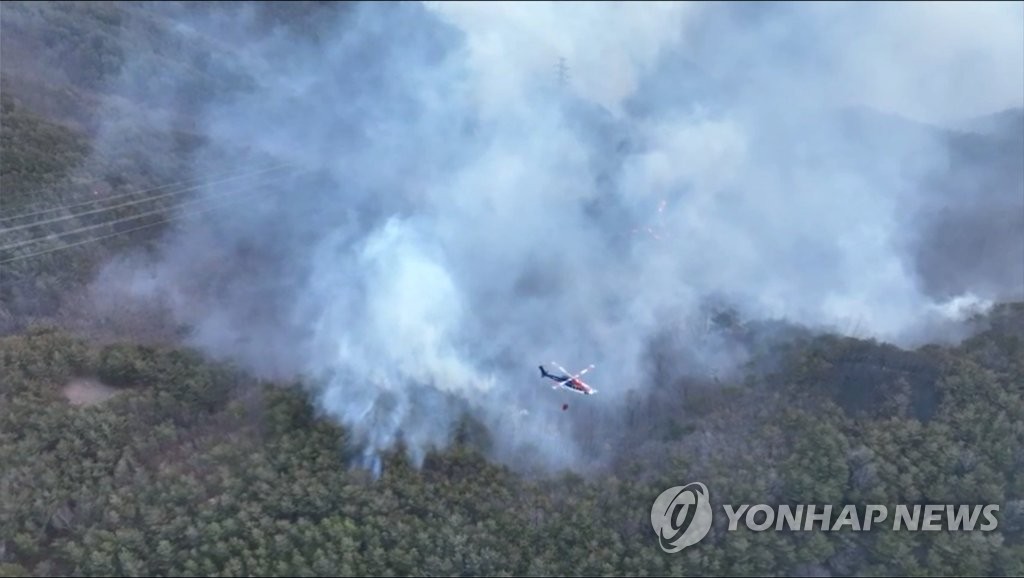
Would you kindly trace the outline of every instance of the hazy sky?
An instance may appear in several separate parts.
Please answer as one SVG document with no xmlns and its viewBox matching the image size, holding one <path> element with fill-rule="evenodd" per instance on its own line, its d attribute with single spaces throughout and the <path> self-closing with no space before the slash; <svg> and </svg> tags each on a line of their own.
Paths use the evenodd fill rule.
<svg viewBox="0 0 1024 578">
<path fill-rule="evenodd" d="M 425 3 L 465 32 L 474 70 L 482 77 L 481 96 L 488 101 L 510 97 L 531 84 L 523 80 L 552 74 L 558 58 L 565 57 L 570 65 L 572 84 L 578 93 L 613 110 L 635 90 L 638 75 L 651 70 L 661 49 L 673 49 L 677 58 L 691 58 L 715 67 L 762 66 L 767 76 L 803 68 L 797 82 L 813 82 L 821 94 L 835 101 L 869 106 L 924 121 L 946 123 L 1022 105 L 1024 95 L 1024 3 L 1018 2 L 815 2 L 750 4 L 702 2 L 431 2 Z M 714 51 L 699 40 L 713 34 Z M 775 58 L 785 51 L 788 62 L 781 65 Z"/>
</svg>

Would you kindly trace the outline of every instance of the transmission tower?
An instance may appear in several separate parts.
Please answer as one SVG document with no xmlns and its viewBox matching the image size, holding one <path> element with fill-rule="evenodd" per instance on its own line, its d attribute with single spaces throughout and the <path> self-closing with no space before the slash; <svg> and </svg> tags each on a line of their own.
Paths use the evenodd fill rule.
<svg viewBox="0 0 1024 578">
<path fill-rule="evenodd" d="M 559 62 L 557 68 L 557 74 L 559 86 L 563 87 L 567 85 L 569 80 L 569 71 L 564 57 L 560 57 Z"/>
</svg>

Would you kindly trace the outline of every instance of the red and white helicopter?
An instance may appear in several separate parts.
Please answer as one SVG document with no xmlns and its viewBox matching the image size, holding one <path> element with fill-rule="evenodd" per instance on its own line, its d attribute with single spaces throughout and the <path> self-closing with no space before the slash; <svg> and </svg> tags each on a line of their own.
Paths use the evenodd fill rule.
<svg viewBox="0 0 1024 578">
<path fill-rule="evenodd" d="M 560 370 L 563 375 L 555 375 L 548 372 L 543 365 L 539 366 L 542 378 L 547 378 L 557 382 L 551 389 L 556 389 L 560 386 L 576 393 L 584 395 L 592 395 L 598 392 L 579 378 L 595 367 L 592 364 L 575 375 L 570 376 L 568 371 L 555 362 L 551 363 Z"/>
</svg>

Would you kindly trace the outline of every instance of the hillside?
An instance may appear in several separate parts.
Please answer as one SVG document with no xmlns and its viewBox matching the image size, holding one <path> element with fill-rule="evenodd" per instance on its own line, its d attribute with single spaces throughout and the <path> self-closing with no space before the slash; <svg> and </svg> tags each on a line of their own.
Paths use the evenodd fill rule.
<svg viewBox="0 0 1024 578">
<path fill-rule="evenodd" d="M 241 178 L 238 187 L 266 180 L 252 173 L 280 161 L 248 149 L 243 143 L 215 150 L 200 126 L 203 109 L 259 83 L 248 75 L 228 36 L 217 37 L 214 30 L 174 27 L 175 19 L 192 9 L 177 3 L 88 2 L 42 3 L 10 2 L 4 8 L 0 80 L 3 121 L 0 131 L 0 210 L 4 224 L 17 229 L 2 232 L 0 331 L 9 331 L 35 321 L 55 321 L 64 315 L 59 304 L 69 290 L 83 285 L 107 254 L 160 236 L 175 204 L 190 200 L 214 174 Z M 865 170 L 861 160 L 869 150 L 891 148 L 894 142 L 927 142 L 940 151 L 918 188 L 906 216 L 908 258 L 930 295 L 945 300 L 972 290 L 997 300 L 1015 300 L 1024 294 L 1024 118 L 1017 108 L 962 123 L 971 130 L 952 131 L 861 108 L 836 111 L 804 120 L 812 131 L 841 135 L 850 145 L 837 150 L 827 136 L 818 153 L 823 161 L 845 170 Z M 612 119 L 608 112 L 579 98 L 564 99 L 562 109 L 580 135 L 601 144 L 602 151 L 591 160 L 599 188 L 616 187 L 614 174 L 628 154 L 642 153 L 650 146 L 639 127 L 696 106 L 714 108 L 713 100 L 737 91 L 733 86 L 720 87 L 715 75 L 669 53 L 640 83 L 661 100 L 630 102 L 625 119 Z M 343 11 L 321 3 L 265 2 L 248 7 L 259 31 L 313 29 L 324 24 L 317 11 Z M 768 142 L 767 146 L 785 162 L 792 162 L 797 144 Z M 128 79 L 121 77 L 124 58 L 130 51 L 136 68 Z M 167 77 L 166 85 L 138 85 L 139 78 Z M 622 206 L 593 207 L 618 220 Z M 230 4 L 209 3 L 203 12 L 231 11 Z M 665 85 L 679 76 L 686 82 L 670 91 Z M 915 161 L 893 158 L 895 171 Z"/>
<path fill-rule="evenodd" d="M 902 351 L 875 343 L 823 337 L 797 348 L 785 367 L 759 382 L 714 389 L 685 383 L 664 386 L 651 400 L 638 400 L 629 411 L 633 434 L 620 442 L 593 428 L 594 441 L 621 443 L 622 461 L 612 470 L 593 477 L 526 478 L 486 462 L 479 453 L 488 442 L 469 426 L 457 434 L 460 444 L 429 456 L 422 470 L 411 470 L 399 453 L 388 457 L 382 480 L 369 484 L 365 472 L 346 468 L 346 431 L 312 414 L 301 389 L 259 384 L 231 369 L 208 364 L 189 351 L 121 345 L 97 347 L 51 330 L 36 330 L 0 341 L 4 411 L 0 455 L 5 486 L 0 512 L 5 574 L 274 575 L 422 573 L 560 575 L 599 574 L 830 574 L 1015 575 L 1024 571 L 1024 482 L 1021 465 L 1024 413 L 1024 306 L 998 309 L 985 324 L 990 328 L 958 347 Z M 810 500 L 821 503 L 1000 503 L 999 530 L 978 540 L 965 534 L 876 532 L 859 534 L 727 533 L 717 521 L 707 545 L 678 558 L 657 551 L 647 519 L 652 498 L 679 480 L 701 480 L 718 502 Z M 63 385 L 89 375 L 122 392 L 98 405 L 77 407 L 64 399 Z M 854 395 L 854 387 L 879 383 Z"/>
<path fill-rule="evenodd" d="M 216 29 L 217 17 L 243 18 L 234 3 L 4 2 L 0 12 L 0 576 L 644 575 L 1024 575 L 1024 141 L 1019 110 L 970 121 L 957 131 L 864 110 L 837 110 L 814 119 L 820 134 L 844 134 L 843 148 L 813 150 L 814 162 L 849 170 L 903 170 L 902 158 L 885 167 L 865 167 L 866 150 L 921 140 L 938 144 L 940 164 L 913 190 L 907 254 L 928 294 L 944 298 L 974 291 L 997 297 L 991 310 L 954 324 L 959 343 L 938 334 L 934 343 L 915 348 L 833 334 L 778 320 L 752 319 L 724 302 L 709 308 L 700 333 L 666 317 L 665 339 L 652 338 L 646 383 L 604 404 L 553 396 L 544 383 L 531 410 L 573 437 L 587 466 L 552 471 L 528 461 L 495 459 L 496 435 L 482 404 L 519 411 L 505 390 L 436 410 L 459 411 L 444 439 L 417 468 L 405 451 L 407 431 L 384 455 L 380 479 L 359 466 L 361 432 L 332 417 L 324 408 L 322 375 L 274 379 L 258 369 L 296 364 L 293 336 L 274 314 L 293 293 L 274 291 L 308 275 L 274 236 L 275 225 L 299 219 L 303 233 L 291 242 L 304 249 L 352 216 L 315 193 L 326 169 L 299 180 L 277 155 L 228 139 L 212 142 L 208 109 L 269 82 L 251 73 L 239 26 Z M 654 146 L 643 129 L 719 93 L 715 76 L 693 63 L 668 58 L 640 86 L 655 85 L 653 98 L 635 100 L 621 119 L 579 97 L 560 98 L 561 112 L 579 138 L 601 143 L 583 162 L 599 190 L 580 211 L 608 223 L 633 225 L 614 195 L 627 156 Z M 886 504 L 999 504 L 998 527 L 991 532 L 849 532 L 730 531 L 721 504 Z M 157 263 L 173 233 L 184 230 L 216 250 L 173 255 L 192 276 L 167 293 L 179 302 L 142 303 L 103 294 L 96 277 L 108 263 Z M 708 537 L 680 554 L 665 554 L 651 523 L 651 504 L 667 488 L 698 481 L 708 486 L 716 516 Z M 266 38 L 305 38 L 315 47 L 332 17 L 348 18 L 348 3 L 268 2 L 244 4 L 246 23 Z M 189 221 L 222 195 L 228 208 L 259 205 L 235 194 L 268 184 L 282 199 L 263 213 L 251 237 L 230 235 L 245 226 L 218 213 Z M 402 188 L 395 214 L 428 204 L 411 181 L 430 172 L 410 163 L 411 170 L 351 193 L 358 202 Z M 220 332 L 245 344 L 264 366 L 249 367 L 189 343 L 214 343 Z M 722 375 L 683 370 L 707 348 L 723 356 L 739 350 L 743 365 Z M 496 266 L 473 276 L 523 284 L 523 300 L 539 299 L 560 285 L 542 275 L 505 281 Z M 427 285 L 395 296 L 412 308 L 439 309 Z M 128 285 L 148 289 L 171 279 L 142 268 Z M 125 83 L 122 66 L 130 60 L 141 67 L 152 84 Z M 506 330 L 470 301 L 469 312 L 498 337 Z M 546 333 L 566 332 L 552 309 L 539 306 Z M 411 327 L 396 313 L 385 334 L 398 342 Z M 367 104 L 374 94 L 353 92 L 319 101 Z M 405 145 L 386 151 L 396 158 L 434 152 Z M 386 84 L 375 70 L 350 72 L 360 82 Z M 771 144 L 771 153 L 792 159 L 797 143 Z M 445 135 L 462 131 L 464 118 L 445 118 Z M 472 247 L 472 262 L 493 263 L 485 247 Z M 538 443 L 556 447 L 570 440 L 537 434 Z M 609 280 L 587 271 L 585 290 Z M 558 228 L 545 250 L 576 230 Z M 181 24 L 201 11 L 208 27 Z M 766 119 L 771 131 L 794 120 Z M 322 292 L 344 295 L 342 286 L 327 285 Z M 686 82 L 672 86 L 671 74 L 686 74 Z M 559 261 L 539 253 L 542 266 Z"/>
<path fill-rule="evenodd" d="M 128 247 L 136 248 L 160 237 L 175 216 L 174 207 L 187 202 L 205 182 L 195 174 L 196 153 L 206 144 L 188 99 L 214 99 L 246 85 L 229 70 L 208 68 L 231 60 L 229 47 L 207 36 L 195 37 L 186 45 L 167 27 L 176 5 L 123 2 L 11 3 L 3 5 L 0 69 L 0 225 L 0 333 L 14 331 L 36 321 L 85 324 L 94 332 L 98 326 L 79 315 L 83 289 L 109 256 Z M 152 78 L 167 74 L 183 83 L 172 98 L 160 85 L 138 86 L 124 82 L 120 70 L 128 52 L 152 71 Z M 254 168 L 267 167 L 266 158 L 256 158 L 242 150 L 231 150 L 221 172 L 243 186 Z M 209 157 L 213 151 L 205 146 L 203 154 Z"/>
</svg>

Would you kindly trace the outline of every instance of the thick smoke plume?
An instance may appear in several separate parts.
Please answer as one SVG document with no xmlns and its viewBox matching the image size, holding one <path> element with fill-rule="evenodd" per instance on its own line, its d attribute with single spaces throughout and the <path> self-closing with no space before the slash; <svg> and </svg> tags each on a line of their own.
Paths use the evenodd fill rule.
<svg viewBox="0 0 1024 578">
<path fill-rule="evenodd" d="M 1020 238 L 988 247 L 992 268 L 957 277 L 964 264 L 933 259 L 932 270 L 920 267 L 921 247 L 936 239 L 930 209 L 952 204 L 934 184 L 952 164 L 945 127 L 1024 104 L 1024 11 L 1021 4 L 518 3 L 315 5 L 305 17 L 274 24 L 275 5 L 232 5 L 214 9 L 166 8 L 184 38 L 230 46 L 214 64 L 249 79 L 238 91 L 203 102 L 187 99 L 210 146 L 195 160 L 196 176 L 224 172 L 233 161 L 222 152 L 244 147 L 265 166 L 291 162 L 289 171 L 251 178 L 247 201 L 186 219 L 168 235 L 155 260 L 125 259 L 109 264 L 97 282 L 97 295 L 161 300 L 189 327 L 192 343 L 269 376 L 304 375 L 314 384 L 321 410 L 350 427 L 370 464 L 400 440 L 418 463 L 430 448 L 447 445 L 460 412 L 469 410 L 489 426 L 501 459 L 524 455 L 543 466 L 578 467 L 585 461 L 559 406 L 567 394 L 540 380 L 537 365 L 555 359 L 572 371 L 594 362 L 591 382 L 600 394 L 571 402 L 613 408 L 632 390 L 656 387 L 649 362 L 652 339 L 670 336 L 671 352 L 662 354 L 674 375 L 723 373 L 744 362 L 746 352 L 706 331 L 714 304 L 723 304 L 746 319 L 773 319 L 909 343 L 933 336 L 968 305 L 1021 296 L 1021 251 Z M 994 186 L 987 205 L 1019 213 L 1020 184 L 1012 179 Z M 144 70 L 127 63 L 119 83 L 138 87 Z M 220 184 L 200 193 L 213 204 L 226 193 Z"/>
</svg>

